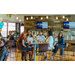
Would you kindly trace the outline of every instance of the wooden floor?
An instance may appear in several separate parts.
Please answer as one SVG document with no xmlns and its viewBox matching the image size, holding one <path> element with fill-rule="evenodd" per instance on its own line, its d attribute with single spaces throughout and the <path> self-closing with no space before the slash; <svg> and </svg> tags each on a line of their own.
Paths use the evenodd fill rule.
<svg viewBox="0 0 75 75">
<path fill-rule="evenodd" d="M 11 51 L 8 56 L 7 61 L 22 61 L 21 58 L 21 52 L 17 50 L 14 49 L 16 48 L 12 48 Z M 67 51 L 63 52 L 65 53 L 64 57 L 64 61 L 74 61 L 75 60 L 75 56 L 73 56 L 73 52 L 72 51 L 68 51 L 68 55 L 67 56 Z M 54 60 L 52 61 L 62 61 L 60 54 L 60 50 L 59 49 L 57 53 L 54 57 Z M 39 57 L 41 60 L 43 56 L 41 54 L 40 58 L 37 54 L 36 57 L 36 61 L 39 61 Z M 50 61 L 51 57 L 51 55 L 48 55 L 48 59 L 50 59 L 45 61 Z M 46 52 L 49 53 L 49 51 Z"/>
</svg>

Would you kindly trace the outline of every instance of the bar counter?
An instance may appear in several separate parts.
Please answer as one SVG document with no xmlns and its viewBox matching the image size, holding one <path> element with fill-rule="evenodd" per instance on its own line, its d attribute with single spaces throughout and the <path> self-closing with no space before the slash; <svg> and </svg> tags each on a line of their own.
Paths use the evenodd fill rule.
<svg viewBox="0 0 75 75">
<path fill-rule="evenodd" d="M 73 51 L 73 47 L 72 43 L 75 43 L 75 40 L 65 40 L 65 42 L 69 44 L 67 49 L 69 50 L 67 51 Z"/>
</svg>

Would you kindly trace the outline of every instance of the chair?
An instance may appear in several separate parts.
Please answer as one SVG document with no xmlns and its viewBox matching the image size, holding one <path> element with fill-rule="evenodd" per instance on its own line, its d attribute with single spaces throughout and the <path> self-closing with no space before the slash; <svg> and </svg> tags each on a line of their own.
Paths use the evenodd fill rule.
<svg viewBox="0 0 75 75">
<path fill-rule="evenodd" d="M 68 43 L 67 42 L 65 47 L 66 49 L 68 47 Z M 59 48 L 61 50 L 65 48 L 63 48 Z M 57 59 L 51 59 L 54 60 L 59 60 Z M 57 54 L 59 55 L 61 54 Z M 65 53 L 64 55 L 66 55 Z M 58 57 L 60 56 L 56 56 Z M 62 60 L 64 60 L 63 58 Z"/>
<path fill-rule="evenodd" d="M 48 44 L 39 44 L 39 50 L 37 51 L 38 53 L 36 54 L 39 54 L 39 60 L 40 58 L 40 53 L 44 53 L 44 52 L 48 51 Z"/>
<path fill-rule="evenodd" d="M 18 53 L 22 53 L 20 54 L 25 53 L 25 50 L 22 50 L 22 44 L 20 42 L 16 42 L 17 52 Z M 23 59 L 22 60 L 23 62 Z"/>
<path fill-rule="evenodd" d="M 6 44 L 6 46 L 10 48 L 10 58 L 11 56 L 11 49 L 14 45 L 14 40 L 8 40 Z M 16 51 L 16 46 L 15 48 L 15 53 Z"/>
</svg>

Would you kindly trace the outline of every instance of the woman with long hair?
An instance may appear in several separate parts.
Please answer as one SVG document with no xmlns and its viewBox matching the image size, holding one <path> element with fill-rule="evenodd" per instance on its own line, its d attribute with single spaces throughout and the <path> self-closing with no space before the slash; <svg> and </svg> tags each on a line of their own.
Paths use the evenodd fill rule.
<svg viewBox="0 0 75 75">
<path fill-rule="evenodd" d="M 24 56 L 22 52 L 22 60 L 24 57 L 26 61 L 28 59 L 26 58 L 29 53 L 31 57 L 30 60 L 32 60 L 32 53 L 31 48 L 27 45 L 26 44 L 26 34 L 24 33 L 22 33 L 17 42 L 21 42 L 22 44 L 22 50 L 24 51 L 25 49 L 25 54 Z"/>
<path fill-rule="evenodd" d="M 62 49 L 60 51 L 60 55 L 64 55 L 64 47 L 66 46 L 63 35 L 61 32 L 58 34 L 58 43 L 56 43 L 55 48 L 53 51 L 55 53 L 51 56 L 57 55 L 56 54 L 58 50 L 58 48 Z"/>
<path fill-rule="evenodd" d="M 33 37 L 30 31 L 31 30 L 27 30 L 27 42 L 29 42 L 29 40 L 33 42 Z M 34 50 L 34 46 L 32 45 L 30 45 L 32 52 L 32 57 L 33 59 Z M 30 54 L 29 57 L 30 59 Z"/>
<path fill-rule="evenodd" d="M 53 41 L 53 37 L 51 29 L 50 31 L 47 31 L 47 36 L 45 40 L 43 41 L 49 44 L 48 49 L 49 50 L 53 50 L 54 48 Z M 44 55 L 45 56 L 44 58 L 46 61 L 47 56 L 45 52 Z"/>
</svg>

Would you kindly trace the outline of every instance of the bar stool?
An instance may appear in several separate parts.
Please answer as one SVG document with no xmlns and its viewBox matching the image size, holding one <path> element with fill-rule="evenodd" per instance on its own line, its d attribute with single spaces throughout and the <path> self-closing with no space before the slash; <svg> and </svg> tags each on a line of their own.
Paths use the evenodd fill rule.
<svg viewBox="0 0 75 75">
<path fill-rule="evenodd" d="M 65 48 L 69 47 L 68 46 L 68 43 L 67 42 Z M 60 50 L 64 50 L 64 48 L 59 48 Z M 60 59 L 60 57 L 61 55 L 59 53 L 58 55 L 60 55 L 60 56 L 58 56 L 56 57 L 59 57 Z M 57 59 L 50 59 L 53 60 L 59 60 Z M 64 55 L 66 55 L 65 53 Z M 64 60 L 63 58 L 62 60 Z M 52 53 L 53 55 L 53 52 Z"/>
</svg>

